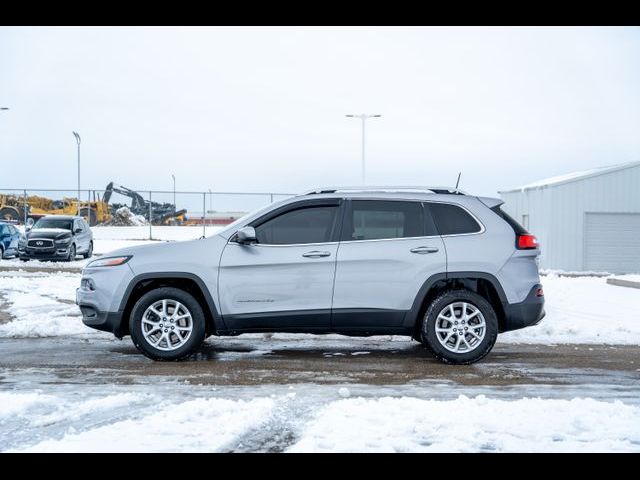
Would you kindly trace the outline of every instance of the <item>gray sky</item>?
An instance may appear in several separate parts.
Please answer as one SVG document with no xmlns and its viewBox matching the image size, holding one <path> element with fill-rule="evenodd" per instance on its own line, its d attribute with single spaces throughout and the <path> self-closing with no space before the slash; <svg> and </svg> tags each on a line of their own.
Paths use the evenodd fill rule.
<svg viewBox="0 0 640 480">
<path fill-rule="evenodd" d="M 82 134 L 83 187 L 101 188 L 111 180 L 136 188 L 171 189 L 171 172 L 176 172 L 179 189 L 300 191 L 318 185 L 360 183 L 360 122 L 344 118 L 345 113 L 380 113 L 384 117 L 368 121 L 368 182 L 372 184 L 453 185 L 458 171 L 463 171 L 462 188 L 478 194 L 496 195 L 496 191 L 561 173 L 640 159 L 640 28 L 48 28 L 5 28 L 0 28 L 0 105 L 12 108 L 0 114 L 0 187 L 76 187 L 74 129 Z"/>
</svg>

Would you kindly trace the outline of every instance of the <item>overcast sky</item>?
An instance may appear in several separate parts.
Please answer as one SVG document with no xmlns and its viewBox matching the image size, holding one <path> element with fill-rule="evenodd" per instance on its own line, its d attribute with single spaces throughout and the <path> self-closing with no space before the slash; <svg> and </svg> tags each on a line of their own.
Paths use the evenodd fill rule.
<svg viewBox="0 0 640 480">
<path fill-rule="evenodd" d="M 367 123 L 367 179 L 370 184 L 453 185 L 458 171 L 463 171 L 462 188 L 477 194 L 496 195 L 496 191 L 562 173 L 640 159 L 640 28 L 0 28 L 0 105 L 11 109 L 0 113 L 0 187 L 76 187 L 75 129 L 82 135 L 82 187 L 102 188 L 111 180 L 135 188 L 171 189 L 171 172 L 176 174 L 179 190 L 269 190 L 298 192 L 317 185 L 360 183 L 360 122 L 343 117 L 347 113 L 376 113 L 384 115 Z"/>
</svg>

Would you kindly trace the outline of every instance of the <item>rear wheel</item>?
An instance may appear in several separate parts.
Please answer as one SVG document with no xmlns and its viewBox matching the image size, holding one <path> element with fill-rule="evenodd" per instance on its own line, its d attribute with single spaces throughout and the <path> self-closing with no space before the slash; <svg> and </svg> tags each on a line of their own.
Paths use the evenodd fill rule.
<svg viewBox="0 0 640 480">
<path fill-rule="evenodd" d="M 4 258 L 4 248 L 1 244 L 0 247 L 0 260 Z"/>
<path fill-rule="evenodd" d="M 442 293 L 431 303 L 426 312 L 423 323 L 421 335 L 423 344 L 439 360 L 445 363 L 456 364 L 471 364 L 485 357 L 492 349 L 497 338 L 498 330 L 498 323 L 496 314 L 490 303 L 480 295 L 468 290 L 454 290 Z"/>
<path fill-rule="evenodd" d="M 202 308 L 197 300 L 187 292 L 173 287 L 162 287 L 151 291 L 142 296 L 136 303 L 131 313 L 129 321 L 129 328 L 134 345 L 146 356 L 155 360 L 178 360 L 191 354 L 201 345 L 205 337 L 205 317 Z"/>
<path fill-rule="evenodd" d="M 0 208 L 0 220 L 11 221 L 16 221 L 16 222 L 20 220 L 20 215 L 18 210 L 14 207 L 2 207 L 4 208 Z"/>
</svg>

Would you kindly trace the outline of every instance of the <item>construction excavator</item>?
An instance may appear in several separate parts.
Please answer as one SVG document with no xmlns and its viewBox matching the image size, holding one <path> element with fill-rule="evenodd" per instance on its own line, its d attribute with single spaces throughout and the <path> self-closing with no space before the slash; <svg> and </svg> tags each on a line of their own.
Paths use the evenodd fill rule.
<svg viewBox="0 0 640 480">
<path fill-rule="evenodd" d="M 148 221 L 150 220 L 149 216 L 151 215 L 151 224 L 156 225 L 181 224 L 184 222 L 187 209 L 176 210 L 175 204 L 171 203 L 160 203 L 144 199 L 138 192 L 123 186 L 114 184 L 114 182 L 110 182 L 106 187 L 102 200 L 105 204 L 110 204 L 111 211 L 114 212 L 123 206 L 127 206 L 134 214 L 143 216 Z M 113 192 L 131 198 L 131 205 L 115 203 L 110 203 Z"/>
<path fill-rule="evenodd" d="M 182 224 L 185 219 L 186 209 L 176 210 L 175 204 L 167 203 L 151 202 L 145 199 L 136 191 L 110 182 L 107 186 L 103 195 L 93 191 L 93 199 L 89 201 L 81 201 L 79 211 L 77 199 L 65 197 L 61 200 L 53 200 L 49 198 L 35 195 L 0 194 L 0 220 L 8 220 L 16 223 L 23 222 L 29 224 L 46 215 L 81 215 L 92 226 L 109 221 L 117 209 L 126 206 L 136 215 L 141 215 L 148 221 L 151 214 L 152 225 Z M 113 192 L 131 198 L 131 205 L 116 203 L 110 204 Z"/>
</svg>

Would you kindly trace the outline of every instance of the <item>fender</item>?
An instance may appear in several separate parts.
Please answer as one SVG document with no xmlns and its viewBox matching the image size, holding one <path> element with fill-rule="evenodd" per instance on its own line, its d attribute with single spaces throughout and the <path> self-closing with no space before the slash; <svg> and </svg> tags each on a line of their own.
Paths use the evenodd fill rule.
<svg viewBox="0 0 640 480">
<path fill-rule="evenodd" d="M 457 279 L 481 279 L 489 281 L 493 286 L 498 294 L 500 301 L 504 304 L 508 303 L 506 295 L 498 279 L 493 275 L 485 272 L 469 271 L 457 271 L 459 272 L 440 273 L 430 276 L 423 284 L 419 290 L 415 298 L 411 308 L 406 314 L 403 323 L 405 327 L 412 328 L 416 325 L 424 299 L 433 285 L 439 281 Z"/>
<path fill-rule="evenodd" d="M 119 312 L 124 312 L 128 301 L 134 287 L 143 280 L 152 280 L 166 278 L 179 278 L 192 280 L 198 285 L 204 297 L 210 312 L 213 318 L 214 326 L 215 331 L 225 330 L 226 326 L 222 317 L 219 312 L 210 292 L 205 283 L 199 276 L 189 272 L 150 272 L 137 275 L 132 279 L 126 289 L 120 304 Z"/>
</svg>

